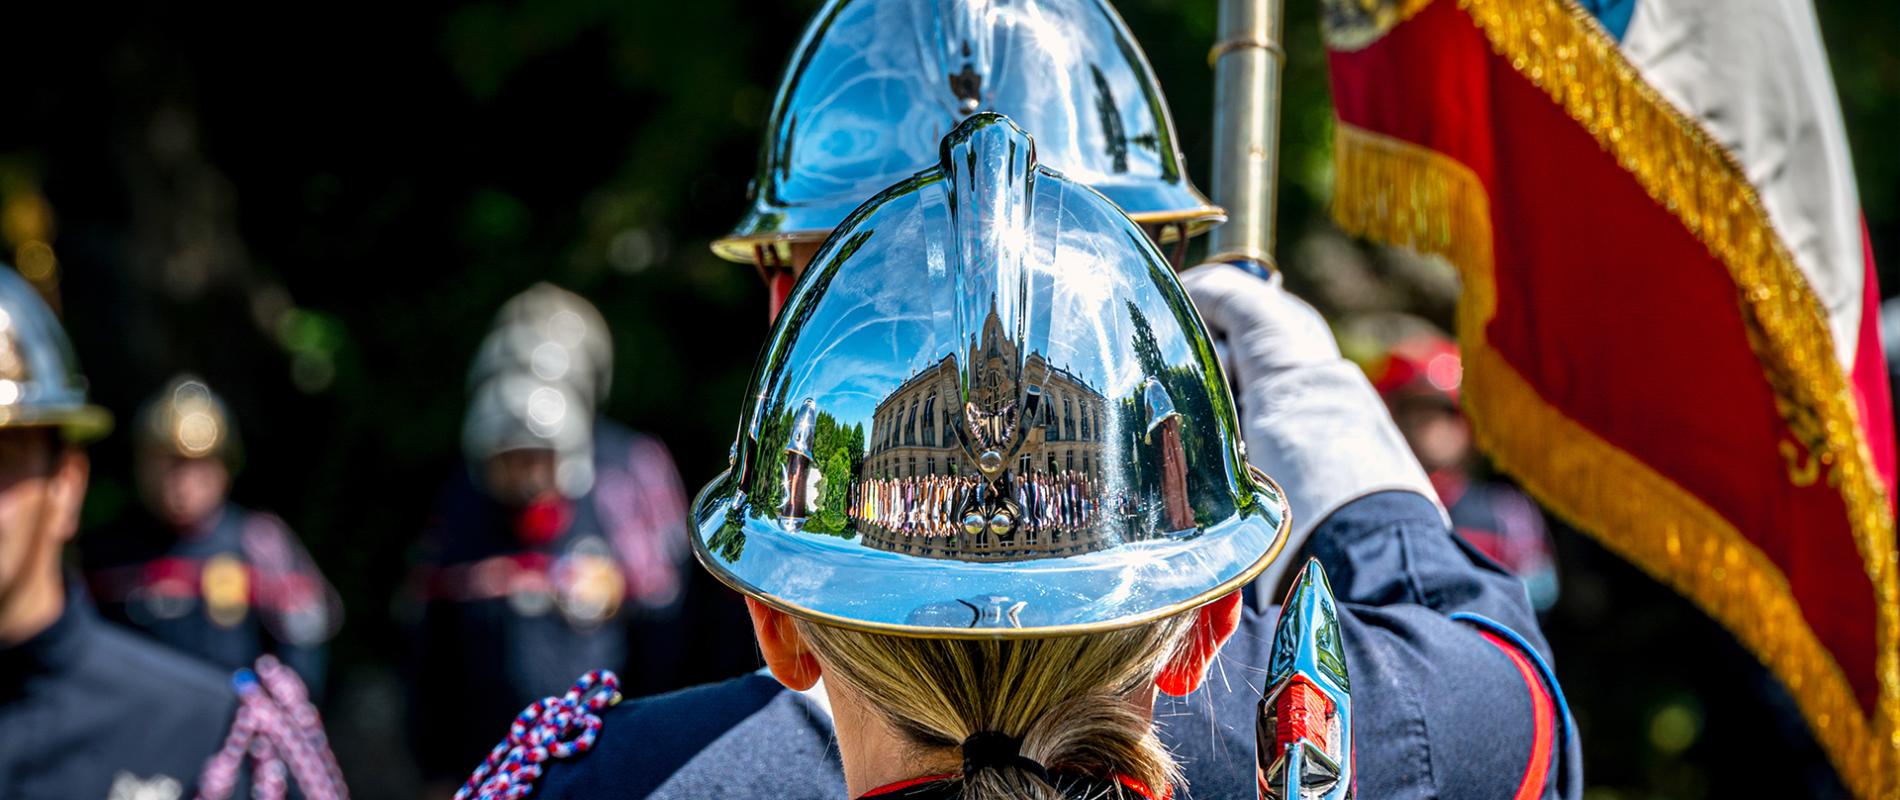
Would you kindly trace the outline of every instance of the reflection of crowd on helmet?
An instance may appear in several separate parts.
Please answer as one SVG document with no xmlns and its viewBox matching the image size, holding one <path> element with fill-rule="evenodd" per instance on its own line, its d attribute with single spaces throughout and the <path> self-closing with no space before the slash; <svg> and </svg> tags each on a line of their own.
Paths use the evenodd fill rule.
<svg viewBox="0 0 1900 800">
<path fill-rule="evenodd" d="M 985 507 L 999 489 L 990 483 L 973 476 L 922 476 L 870 479 L 858 482 L 852 489 L 848 515 L 856 522 L 904 534 L 931 537 L 952 537 L 963 530 L 959 509 Z M 1072 469 L 1051 473 L 1032 473 L 1004 490 L 1022 511 L 1018 529 L 1027 532 L 1083 530 L 1093 524 L 1102 504 L 1095 481 L 1088 475 Z"/>
<path fill-rule="evenodd" d="M 1022 523 L 1025 529 L 1031 531 L 1053 530 L 1068 531 L 1083 529 L 1093 523 L 1100 504 L 1095 483 L 1089 475 L 1072 470 L 1064 470 L 1053 474 L 1033 473 L 1015 487 L 1015 499 L 1024 511 Z"/>
<path fill-rule="evenodd" d="M 872 479 L 859 482 L 852 490 L 849 516 L 856 522 L 906 534 L 933 537 L 953 536 L 962 530 L 955 511 L 969 498 L 981 503 L 989 490 L 985 482 L 973 476 L 926 476 Z"/>
</svg>

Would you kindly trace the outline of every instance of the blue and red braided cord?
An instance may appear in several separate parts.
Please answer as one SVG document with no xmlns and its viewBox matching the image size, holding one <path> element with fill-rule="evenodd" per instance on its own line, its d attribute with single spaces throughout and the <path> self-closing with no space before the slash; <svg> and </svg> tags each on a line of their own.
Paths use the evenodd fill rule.
<svg viewBox="0 0 1900 800">
<path fill-rule="evenodd" d="M 508 737 L 495 747 L 456 794 L 454 800 L 518 800 L 532 791 L 534 781 L 542 775 L 544 763 L 550 759 L 564 759 L 584 753 L 592 747 L 602 726 L 601 718 L 595 713 L 620 701 L 618 676 L 608 670 L 596 670 L 585 675 L 562 697 L 549 697 L 530 705 L 511 724 Z"/>
</svg>

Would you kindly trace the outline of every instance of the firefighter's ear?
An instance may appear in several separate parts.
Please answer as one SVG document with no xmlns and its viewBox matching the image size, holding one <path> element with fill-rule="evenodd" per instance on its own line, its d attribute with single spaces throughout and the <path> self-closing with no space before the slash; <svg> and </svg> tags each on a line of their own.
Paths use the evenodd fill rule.
<svg viewBox="0 0 1900 800">
<path fill-rule="evenodd" d="M 746 602 L 760 650 L 770 671 L 783 685 L 795 691 L 803 691 L 811 688 L 821 678 L 821 667 L 788 615 L 748 597 Z"/>
<path fill-rule="evenodd" d="M 1241 592 L 1235 591 L 1203 606 L 1194 612 L 1197 616 L 1188 635 L 1157 677 L 1156 684 L 1161 691 L 1172 696 L 1187 696 L 1200 686 L 1213 659 L 1237 630 L 1241 617 Z"/>
</svg>

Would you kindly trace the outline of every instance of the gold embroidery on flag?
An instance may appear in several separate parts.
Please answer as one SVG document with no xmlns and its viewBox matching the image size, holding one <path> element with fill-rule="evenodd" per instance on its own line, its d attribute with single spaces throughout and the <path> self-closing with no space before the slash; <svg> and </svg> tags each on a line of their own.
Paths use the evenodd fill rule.
<svg viewBox="0 0 1900 800">
<path fill-rule="evenodd" d="M 1657 202 L 1672 212 L 1728 269 L 1737 286 L 1753 346 L 1776 396 L 1778 410 L 1796 434 L 1829 470 L 1828 483 L 1840 491 L 1876 601 L 1876 672 L 1880 688 L 1875 719 L 1882 745 L 1865 750 L 1833 737 L 1826 720 L 1844 718 L 1806 710 L 1849 785 L 1864 797 L 1893 796 L 1900 781 L 1900 651 L 1900 600 L 1892 509 L 1864 441 L 1852 390 L 1838 360 L 1822 309 L 1733 156 L 1690 117 L 1675 109 L 1644 81 L 1588 13 L 1569 0 L 1459 0 L 1498 52 L 1584 125 Z"/>
<path fill-rule="evenodd" d="M 1870 726 L 1848 681 L 1803 616 L 1780 569 L 1714 509 L 1664 475 L 1573 420 L 1546 401 L 1485 339 L 1485 328 L 1497 311 L 1490 198 L 1471 169 L 1443 154 L 1336 120 L 1334 216 L 1347 232 L 1445 257 L 1460 269 L 1465 288 L 1459 308 L 1459 337 L 1465 356 L 1464 397 L 1482 448 L 1543 504 L 1691 600 L 1734 633 L 1791 691 L 1848 785 L 1862 798 L 1890 797 L 1896 789 L 1894 703 L 1891 569 L 1879 569 L 1879 668 L 1882 693 L 1875 721 Z M 1834 364 L 1830 342 L 1820 342 L 1825 364 Z M 1861 515 L 1854 526 L 1881 522 Z M 1853 470 L 1836 470 L 1842 477 L 1854 478 Z M 1872 477 L 1864 466 L 1858 477 Z"/>
</svg>

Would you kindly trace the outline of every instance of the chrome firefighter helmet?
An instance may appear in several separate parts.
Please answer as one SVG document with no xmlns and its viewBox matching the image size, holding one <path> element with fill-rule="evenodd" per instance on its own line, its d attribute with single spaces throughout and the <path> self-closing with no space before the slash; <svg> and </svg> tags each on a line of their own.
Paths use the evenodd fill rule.
<svg viewBox="0 0 1900 800">
<path fill-rule="evenodd" d="M 234 470 L 241 464 L 243 451 L 241 440 L 225 403 L 203 380 L 190 373 L 181 373 L 175 377 L 140 410 L 135 427 L 136 446 L 189 458 L 216 457 Z"/>
<path fill-rule="evenodd" d="M 709 483 L 694 503 L 695 552 L 715 576 L 750 596 L 793 615 L 858 629 L 947 637 L 1033 637 L 1128 626 L 1180 613 L 1241 587 L 1274 560 L 1285 541 L 1289 516 L 1279 488 L 1243 460 L 1230 397 L 1205 328 L 1152 240 L 1102 195 L 1038 163 L 1034 141 L 1004 116 L 980 112 L 943 139 L 939 164 L 877 195 L 842 223 L 794 290 L 755 372 L 730 470 Z"/>
<path fill-rule="evenodd" d="M 489 459 L 507 451 L 541 449 L 552 451 L 555 458 L 554 485 L 565 498 L 579 498 L 592 489 L 595 475 L 593 464 L 593 399 L 566 382 L 545 379 L 526 369 L 511 369 L 495 374 L 475 387 L 471 394 L 462 436 L 464 456 L 473 471 Z"/>
<path fill-rule="evenodd" d="M 512 298 L 499 309 L 470 369 L 467 385 L 471 392 L 492 377 L 508 371 L 526 371 L 543 380 L 566 383 L 596 406 L 605 401 L 611 387 L 613 353 L 611 337 L 603 315 L 583 297 L 543 281 Z"/>
<path fill-rule="evenodd" d="M 979 111 L 1005 113 L 1036 138 L 1041 162 L 1102 193 L 1141 224 L 1182 223 L 1192 234 L 1222 221 L 1225 215 L 1190 184 L 1164 96 L 1138 43 L 1106 0 L 829 0 L 809 22 L 782 78 L 768 123 L 748 213 L 713 249 L 721 256 L 741 263 L 772 255 L 754 249 L 784 241 L 819 241 L 870 195 L 936 163 L 939 138 Z"/>
<path fill-rule="evenodd" d="M 79 371 L 76 357 L 64 330 L 38 292 L 13 269 L 0 265 L 0 427 L 55 426 L 68 441 L 83 442 L 99 439 L 112 429 L 112 416 L 106 409 L 88 402 L 86 381 Z"/>
</svg>

